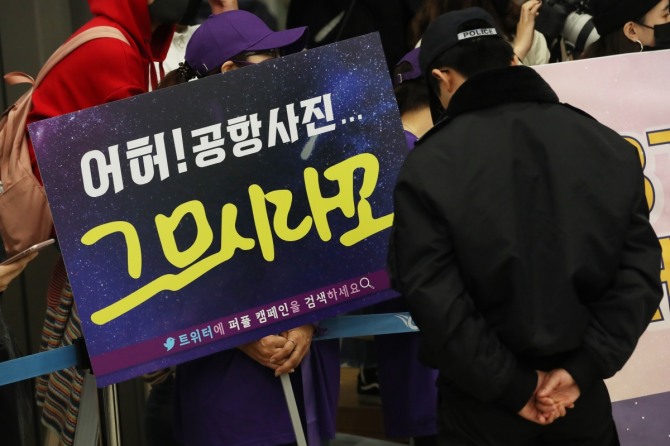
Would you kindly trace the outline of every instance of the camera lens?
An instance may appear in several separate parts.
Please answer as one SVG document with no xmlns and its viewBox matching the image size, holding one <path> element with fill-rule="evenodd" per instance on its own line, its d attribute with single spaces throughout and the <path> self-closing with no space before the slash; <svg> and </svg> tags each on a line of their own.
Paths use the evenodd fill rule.
<svg viewBox="0 0 670 446">
<path fill-rule="evenodd" d="M 599 36 L 592 21 L 592 17 L 588 14 L 580 14 L 572 11 L 567 17 L 561 34 L 565 40 L 573 45 L 577 53 L 581 52 L 591 44 L 597 40 L 598 40 Z"/>
</svg>

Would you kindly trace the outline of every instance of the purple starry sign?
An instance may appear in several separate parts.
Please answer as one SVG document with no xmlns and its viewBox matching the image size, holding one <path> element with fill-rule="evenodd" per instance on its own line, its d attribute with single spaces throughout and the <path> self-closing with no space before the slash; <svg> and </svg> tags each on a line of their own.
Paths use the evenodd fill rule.
<svg viewBox="0 0 670 446">
<path fill-rule="evenodd" d="M 29 129 L 55 221 L 56 230 L 98 385 L 103 386 L 249 342 L 254 339 L 394 297 L 385 270 L 387 243 L 393 216 L 392 187 L 407 150 L 399 115 L 378 34 L 371 34 L 256 65 L 31 124 Z"/>
</svg>

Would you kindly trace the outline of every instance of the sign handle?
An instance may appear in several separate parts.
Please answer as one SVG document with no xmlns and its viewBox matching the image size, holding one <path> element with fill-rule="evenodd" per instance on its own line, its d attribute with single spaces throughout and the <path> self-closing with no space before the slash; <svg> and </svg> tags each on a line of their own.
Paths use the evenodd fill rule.
<svg viewBox="0 0 670 446">
<path fill-rule="evenodd" d="M 288 407 L 293 428 L 295 433 L 297 444 L 299 446 L 307 446 L 307 444 L 301 424 L 300 418 L 290 378 L 288 374 L 286 373 L 280 375 L 281 382 L 285 397 Z"/>
</svg>

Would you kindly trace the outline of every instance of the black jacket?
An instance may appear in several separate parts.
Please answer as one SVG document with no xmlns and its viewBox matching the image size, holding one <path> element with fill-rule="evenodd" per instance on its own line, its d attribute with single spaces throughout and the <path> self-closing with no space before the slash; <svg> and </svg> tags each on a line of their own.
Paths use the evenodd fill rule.
<svg viewBox="0 0 670 446">
<path fill-rule="evenodd" d="M 635 148 L 612 130 L 574 108 L 559 103 L 555 93 L 534 70 L 526 67 L 512 67 L 474 75 L 459 88 L 440 122 L 415 147 L 401 169 L 395 191 L 395 219 L 388 258 L 394 287 L 405 296 L 411 313 L 422 333 L 422 361 L 440 370 L 440 379 L 485 401 L 496 401 L 518 412 L 530 398 L 538 381 L 534 370 L 567 369 L 583 391 L 595 380 L 610 377 L 624 365 L 663 297 L 660 282 L 661 250 L 649 221 L 640 162 Z"/>
</svg>

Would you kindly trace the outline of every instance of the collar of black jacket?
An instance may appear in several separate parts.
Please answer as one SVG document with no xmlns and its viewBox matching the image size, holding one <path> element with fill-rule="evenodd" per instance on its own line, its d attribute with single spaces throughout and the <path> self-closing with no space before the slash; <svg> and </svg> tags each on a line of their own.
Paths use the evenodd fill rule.
<svg viewBox="0 0 670 446">
<path fill-rule="evenodd" d="M 456 116 L 470 112 L 493 107 L 507 103 L 530 102 L 559 103 L 558 96 L 544 80 L 534 69 L 524 66 L 513 66 L 487 71 L 473 76 L 463 83 L 453 96 L 448 107 L 434 126 L 422 139 L 444 125 Z"/>
</svg>

